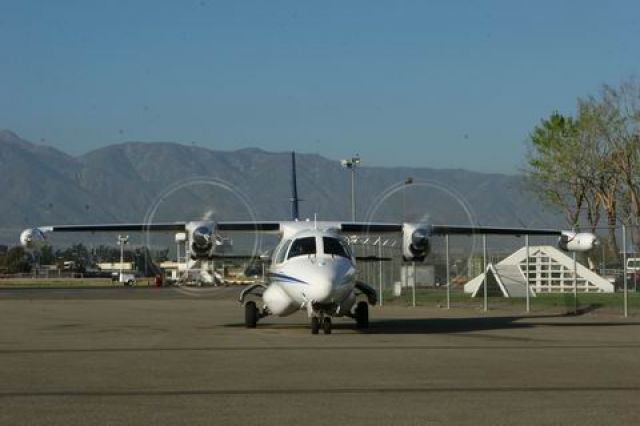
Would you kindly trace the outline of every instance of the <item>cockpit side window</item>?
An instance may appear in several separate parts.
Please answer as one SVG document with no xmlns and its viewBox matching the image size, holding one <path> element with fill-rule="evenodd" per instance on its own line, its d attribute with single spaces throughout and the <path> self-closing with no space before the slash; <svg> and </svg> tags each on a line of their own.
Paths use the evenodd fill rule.
<svg viewBox="0 0 640 426">
<path fill-rule="evenodd" d="M 280 249 L 277 254 L 275 260 L 276 263 L 282 263 L 285 259 L 286 254 L 289 247 L 291 243 L 291 240 L 286 240 L 280 247 Z"/>
<path fill-rule="evenodd" d="M 295 240 L 292 244 L 287 257 L 289 259 L 293 257 L 307 255 L 316 254 L 316 237 L 304 237 Z"/>
<path fill-rule="evenodd" d="M 337 238 L 329 237 L 323 237 L 323 241 L 324 251 L 325 254 L 341 256 L 341 257 L 350 258 L 350 252 L 347 245 L 342 241 Z"/>
</svg>

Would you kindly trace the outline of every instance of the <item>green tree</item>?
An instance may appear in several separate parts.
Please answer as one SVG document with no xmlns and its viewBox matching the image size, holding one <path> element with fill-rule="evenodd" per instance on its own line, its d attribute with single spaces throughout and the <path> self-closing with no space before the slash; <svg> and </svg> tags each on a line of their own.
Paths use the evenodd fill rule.
<svg viewBox="0 0 640 426">
<path fill-rule="evenodd" d="M 8 273 L 27 273 L 31 271 L 31 263 L 29 254 L 25 250 L 22 246 L 17 246 L 10 249 L 7 253 L 5 257 L 5 265 Z"/>
<path fill-rule="evenodd" d="M 529 138 L 529 151 L 527 155 L 527 165 L 526 174 L 534 190 L 544 202 L 561 209 L 565 214 L 569 226 L 578 226 L 581 208 L 585 205 L 588 185 L 584 175 L 588 164 L 585 160 L 586 156 L 582 148 L 578 125 L 572 117 L 555 112 L 535 127 Z"/>
<path fill-rule="evenodd" d="M 634 230 L 631 235 L 637 245 L 640 241 L 640 235 L 638 235 L 638 226 L 640 222 L 640 83 L 636 80 L 630 79 L 615 87 L 605 85 L 602 90 L 600 103 L 608 110 L 610 118 L 605 129 L 607 139 L 615 154 L 611 164 L 617 171 L 620 177 L 622 188 L 619 199 L 621 205 L 620 212 L 620 218 L 627 226 L 631 226 Z"/>
<path fill-rule="evenodd" d="M 585 169 L 582 174 L 587 185 L 586 200 L 588 218 L 592 232 L 595 232 L 600 216 L 601 209 L 606 213 L 608 232 L 607 244 L 611 253 L 617 255 L 618 251 L 615 228 L 617 224 L 617 206 L 621 185 L 621 175 L 614 165 L 618 152 L 615 146 L 610 143 L 609 133 L 615 118 L 608 107 L 597 99 L 591 98 L 578 101 L 578 109 L 577 128 L 583 155 L 582 156 Z"/>
</svg>

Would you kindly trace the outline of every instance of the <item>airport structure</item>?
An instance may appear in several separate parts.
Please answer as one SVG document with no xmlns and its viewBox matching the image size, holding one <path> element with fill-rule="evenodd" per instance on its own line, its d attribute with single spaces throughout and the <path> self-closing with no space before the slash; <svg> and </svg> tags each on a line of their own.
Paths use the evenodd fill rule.
<svg viewBox="0 0 640 426">
<path fill-rule="evenodd" d="M 489 295 L 501 295 L 505 297 L 526 297 L 526 283 L 528 278 L 531 296 L 537 293 L 558 293 L 573 292 L 575 283 L 578 292 L 614 293 L 614 284 L 579 263 L 575 265 L 576 274 L 574 280 L 574 263 L 572 258 L 553 246 L 529 246 L 529 268 L 527 272 L 527 247 L 523 247 L 497 264 L 488 264 L 485 272 L 477 276 L 465 284 L 464 291 L 474 296 L 482 295 L 483 282 L 486 274 Z"/>
</svg>

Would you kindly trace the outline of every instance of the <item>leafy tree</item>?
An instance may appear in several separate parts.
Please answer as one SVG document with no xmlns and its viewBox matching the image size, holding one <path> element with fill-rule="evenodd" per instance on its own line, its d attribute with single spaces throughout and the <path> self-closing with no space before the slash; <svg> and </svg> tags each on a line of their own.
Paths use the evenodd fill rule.
<svg viewBox="0 0 640 426">
<path fill-rule="evenodd" d="M 616 168 L 612 167 L 618 154 L 616 147 L 610 143 L 609 132 L 615 119 L 610 109 L 606 105 L 593 98 L 578 101 L 578 135 L 582 149 L 585 168 L 583 175 L 587 185 L 586 201 L 587 207 L 587 214 L 592 232 L 595 232 L 600 216 L 600 211 L 604 210 L 607 219 L 608 229 L 607 244 L 611 253 L 618 254 L 615 229 L 617 222 L 617 204 L 620 192 L 621 176 Z"/>
<path fill-rule="evenodd" d="M 529 138 L 529 151 L 527 155 L 527 168 L 526 173 L 535 191 L 543 201 L 564 211 L 569 226 L 577 226 L 580 215 L 580 211 L 585 203 L 588 183 L 584 176 L 586 163 L 579 136 L 578 125 L 573 118 L 554 111 L 549 118 L 542 120 L 540 124 L 535 127 Z"/>
<path fill-rule="evenodd" d="M 27 273 L 31 271 L 31 260 L 29 255 L 22 246 L 17 246 L 10 249 L 7 253 L 4 259 L 4 265 L 6 268 L 8 273 Z"/>
<path fill-rule="evenodd" d="M 44 245 L 39 251 L 38 258 L 40 265 L 51 265 L 56 263 L 56 256 L 52 246 L 50 245 Z"/>
<path fill-rule="evenodd" d="M 615 152 L 611 166 L 616 169 L 622 184 L 621 196 L 618 200 L 623 204 L 620 210 L 620 218 L 627 226 L 632 226 L 636 231 L 631 233 L 635 243 L 639 243 L 638 226 L 640 222 L 640 82 L 630 79 L 615 87 L 605 85 L 602 90 L 601 103 L 609 112 L 611 118 L 606 127 L 607 140 L 613 148 Z"/>
</svg>

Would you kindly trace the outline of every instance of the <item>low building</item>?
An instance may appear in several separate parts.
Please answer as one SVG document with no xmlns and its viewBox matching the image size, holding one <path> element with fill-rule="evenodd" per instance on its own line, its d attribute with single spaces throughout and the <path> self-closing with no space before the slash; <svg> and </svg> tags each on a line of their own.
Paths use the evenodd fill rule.
<svg viewBox="0 0 640 426">
<path fill-rule="evenodd" d="M 130 271 L 134 269 L 132 262 L 102 262 L 96 264 L 97 268 L 102 271 L 111 272 L 117 272 L 121 270 Z"/>
<path fill-rule="evenodd" d="M 565 293 L 574 291 L 574 267 L 572 257 L 552 246 L 529 246 L 529 270 L 527 271 L 526 247 L 522 248 L 495 265 L 487 264 L 487 282 L 495 291 L 496 287 L 504 297 L 526 297 L 526 283 L 528 279 L 531 292 L 538 293 Z M 575 282 L 577 292 L 614 293 L 614 284 L 577 262 Z M 466 284 L 464 290 L 473 296 L 482 295 L 482 289 L 485 273 L 481 273 Z"/>
</svg>

